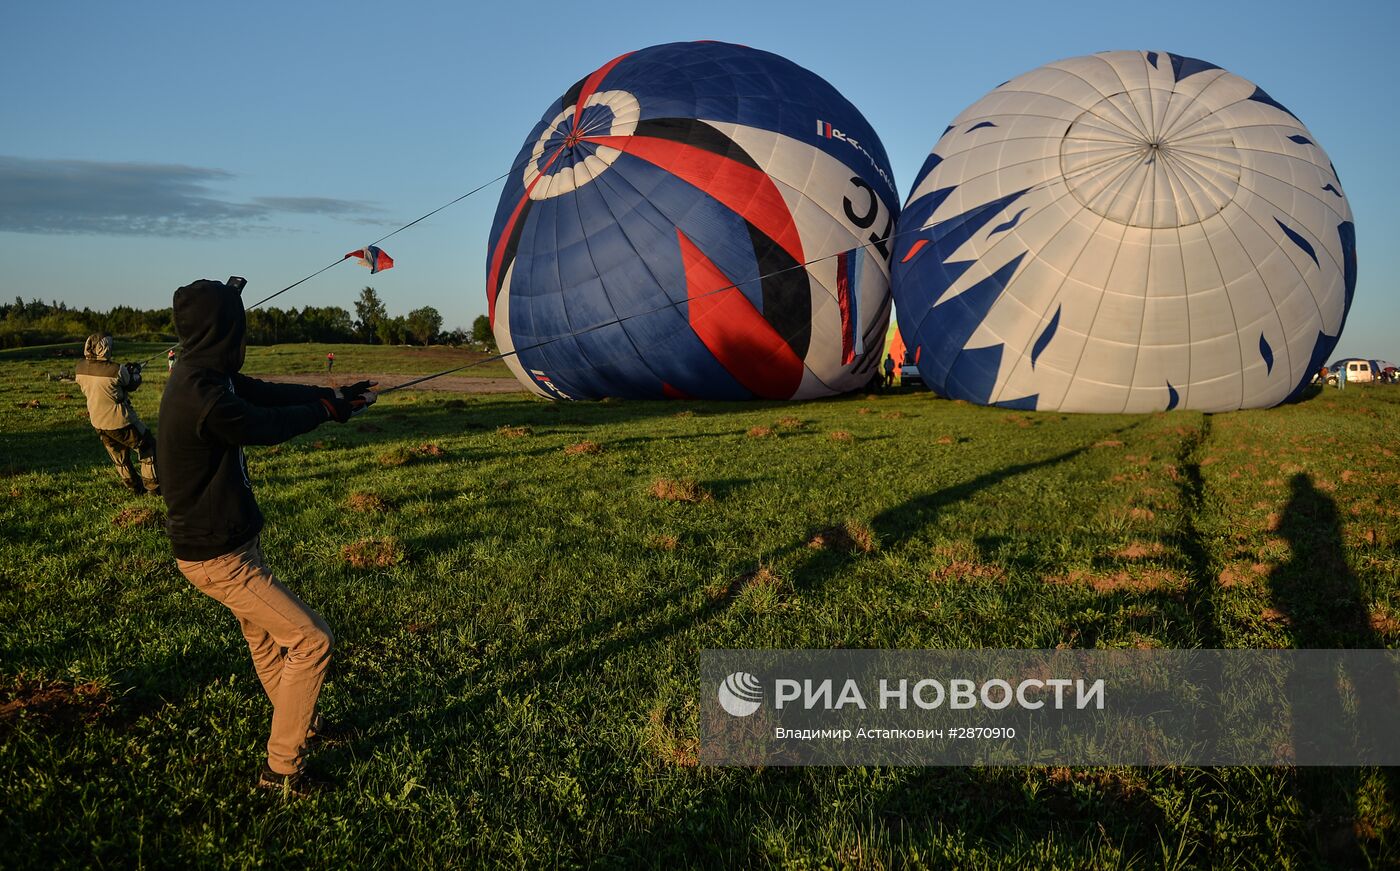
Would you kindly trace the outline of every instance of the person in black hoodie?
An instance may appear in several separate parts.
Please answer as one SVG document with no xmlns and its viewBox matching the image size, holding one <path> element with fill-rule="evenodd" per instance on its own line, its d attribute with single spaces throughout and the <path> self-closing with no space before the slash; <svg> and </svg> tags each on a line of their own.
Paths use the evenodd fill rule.
<svg viewBox="0 0 1400 871">
<path fill-rule="evenodd" d="M 197 589 L 228 607 L 237 618 L 250 649 L 256 672 L 274 709 L 266 757 L 258 781 L 261 786 L 288 788 L 296 792 L 322 784 L 304 769 L 307 740 L 315 734 L 316 705 L 330 660 L 333 635 L 323 618 L 288 590 L 269 570 L 258 545 L 264 520 L 253 494 L 243 446 L 279 444 L 331 420 L 344 423 L 374 402 L 373 381 L 339 389 L 263 382 L 240 374 L 245 354 L 245 313 L 240 293 L 245 280 L 231 277 L 228 284 L 204 279 L 177 289 L 173 301 L 174 322 L 183 351 L 163 393 L 159 414 L 157 464 L 168 515 L 168 531 L 180 571 Z"/>
</svg>

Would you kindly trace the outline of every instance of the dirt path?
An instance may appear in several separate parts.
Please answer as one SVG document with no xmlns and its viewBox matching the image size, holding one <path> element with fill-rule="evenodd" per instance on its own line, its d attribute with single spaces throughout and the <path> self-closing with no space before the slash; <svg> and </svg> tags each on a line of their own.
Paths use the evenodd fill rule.
<svg viewBox="0 0 1400 871">
<path fill-rule="evenodd" d="M 464 376 L 448 375 L 427 381 L 408 389 L 416 391 L 429 391 L 485 394 L 522 392 L 523 388 L 515 378 L 481 378 Z M 378 382 L 381 388 L 396 385 L 422 376 L 403 374 L 336 373 L 331 378 L 323 374 L 313 375 L 295 375 L 291 374 L 271 375 L 248 374 L 253 377 L 272 382 L 302 384 L 320 386 L 339 386 L 367 379 Z"/>
</svg>

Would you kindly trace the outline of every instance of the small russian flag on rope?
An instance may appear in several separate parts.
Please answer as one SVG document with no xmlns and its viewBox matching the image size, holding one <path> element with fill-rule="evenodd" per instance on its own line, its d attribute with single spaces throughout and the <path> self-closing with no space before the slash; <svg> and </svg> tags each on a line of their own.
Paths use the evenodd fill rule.
<svg viewBox="0 0 1400 871">
<path fill-rule="evenodd" d="M 372 274 L 392 268 L 394 264 L 393 260 L 388 254 L 378 247 L 371 245 L 346 254 L 345 258 L 356 258 L 360 264 L 369 268 Z"/>
</svg>

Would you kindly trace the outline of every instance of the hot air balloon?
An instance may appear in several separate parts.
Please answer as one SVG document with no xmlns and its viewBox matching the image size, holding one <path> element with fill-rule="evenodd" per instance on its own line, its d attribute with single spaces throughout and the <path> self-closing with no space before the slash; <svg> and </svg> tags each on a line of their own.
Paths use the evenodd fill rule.
<svg viewBox="0 0 1400 871">
<path fill-rule="evenodd" d="M 1117 51 L 1053 62 L 997 87 L 958 116 L 929 153 L 899 219 L 892 288 L 904 338 L 920 350 L 919 367 L 927 383 L 942 394 L 982 404 L 1082 412 L 1140 412 L 1184 407 L 1210 411 L 1273 406 L 1301 393 L 1339 339 L 1356 283 L 1353 218 L 1338 175 L 1315 137 L 1291 112 L 1257 85 L 1205 61 L 1158 51 Z"/>
<path fill-rule="evenodd" d="M 654 46 L 617 57 L 577 82 L 549 107 L 526 138 L 499 202 L 488 245 L 486 297 L 494 335 L 518 379 L 535 393 L 555 398 L 811 398 L 863 387 L 876 373 L 889 314 L 889 246 L 899 202 L 885 150 L 861 114 L 822 78 L 772 53 L 719 42 L 690 42 Z"/>
</svg>

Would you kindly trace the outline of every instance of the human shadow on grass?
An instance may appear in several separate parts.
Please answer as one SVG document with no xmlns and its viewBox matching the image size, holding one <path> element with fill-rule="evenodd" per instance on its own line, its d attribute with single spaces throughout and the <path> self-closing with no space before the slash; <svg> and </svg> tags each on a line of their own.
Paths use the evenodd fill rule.
<svg viewBox="0 0 1400 871">
<path fill-rule="evenodd" d="M 1291 558 L 1271 571 L 1267 581 L 1272 603 L 1281 614 L 1294 648 L 1306 649 L 1385 649 L 1385 641 L 1371 625 L 1367 592 L 1346 562 L 1341 515 L 1334 500 L 1317 488 L 1306 473 L 1295 474 L 1290 481 L 1290 497 L 1280 517 L 1277 533 L 1289 543 Z M 1335 867 L 1357 867 L 1377 861 L 1361 842 L 1363 834 L 1375 847 L 1376 832 L 1357 832 L 1366 770 L 1358 767 L 1299 767 L 1294 770 L 1294 787 L 1303 815 L 1302 823 L 1316 861 Z M 1372 736 L 1400 728 L 1400 697 L 1393 682 L 1365 674 L 1350 673 L 1328 686 L 1291 686 L 1290 706 L 1296 711 L 1335 712 L 1319 735 L 1299 726 L 1293 742 L 1312 745 L 1317 752 L 1335 755 L 1352 740 L 1342 721 L 1346 695 L 1354 697 L 1356 724 Z M 1400 805 L 1400 769 L 1385 766 L 1381 771 L 1390 817 Z"/>
</svg>

